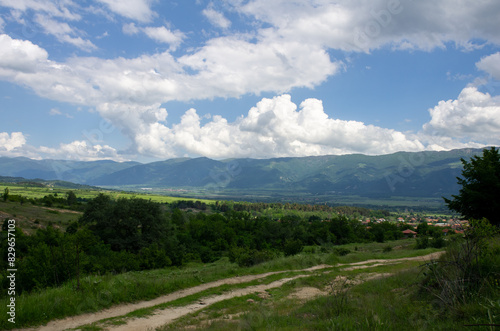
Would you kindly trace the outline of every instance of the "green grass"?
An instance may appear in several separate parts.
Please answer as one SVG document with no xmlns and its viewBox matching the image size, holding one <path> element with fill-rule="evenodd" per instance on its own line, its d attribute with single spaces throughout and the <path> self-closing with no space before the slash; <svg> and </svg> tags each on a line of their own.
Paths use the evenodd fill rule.
<svg viewBox="0 0 500 331">
<path fill-rule="evenodd" d="M 124 315 L 106 319 L 85 326 L 89 327 L 102 325 L 103 327 L 110 324 L 117 325 L 126 324 L 127 319 L 138 318 L 144 318 L 153 314 L 156 310 L 160 310 L 168 308 L 188 305 L 201 300 L 206 297 L 223 294 L 231 291 L 251 286 L 268 284 L 272 282 L 299 274 L 298 272 L 286 272 L 272 275 L 257 280 L 236 284 L 227 284 L 212 288 L 168 302 L 146 308 L 142 308 L 131 312 Z M 215 305 L 217 308 L 217 302 Z"/>
<path fill-rule="evenodd" d="M 269 290 L 270 298 L 265 300 L 253 299 L 258 302 L 250 304 L 244 301 L 249 297 L 228 300 L 181 319 L 158 330 L 172 330 L 201 325 L 203 330 L 385 330 L 461 330 L 465 329 L 484 330 L 495 330 L 495 326 L 487 326 L 487 324 L 500 324 L 500 282 L 496 279 L 490 280 L 487 290 L 472 299 L 466 304 L 460 306 L 458 310 L 450 311 L 449 307 L 442 306 L 432 295 L 421 287 L 425 275 L 422 263 L 418 261 L 406 261 L 393 265 L 387 265 L 349 271 L 343 271 L 337 266 L 332 273 L 324 274 L 318 273 L 310 277 L 298 279 L 279 288 Z M 367 281 L 358 285 L 344 286 L 342 291 L 325 295 L 308 301 L 290 300 L 289 294 L 300 287 L 314 287 L 324 290 L 337 275 L 341 274 L 353 279 L 368 273 L 390 273 L 392 276 Z M 376 244 L 359 246 L 358 251 L 378 249 Z M 498 254 L 498 241 L 494 241 L 491 253 Z M 245 312 L 236 318 L 229 318 L 238 311 Z M 498 266 L 498 255 L 494 263 Z M 396 256 L 388 252 L 389 257 Z M 422 249 L 414 252 L 423 253 Z M 470 328 L 465 325 L 475 325 Z"/>
<path fill-rule="evenodd" d="M 193 263 L 181 268 L 170 268 L 138 272 L 130 272 L 117 275 L 87 276 L 82 279 L 82 290 L 76 291 L 74 282 L 69 282 L 62 286 L 22 295 L 17 298 L 17 312 L 16 327 L 42 324 L 51 320 L 84 313 L 95 312 L 122 303 L 127 303 L 150 299 L 182 289 L 221 279 L 242 275 L 263 273 L 272 271 L 295 270 L 307 268 L 319 264 L 325 264 L 346 263 L 352 260 L 370 259 L 380 256 L 379 249 L 375 246 L 369 246 L 374 252 L 365 252 L 360 249 L 356 252 L 340 257 L 328 253 L 308 254 L 304 253 L 290 257 L 283 257 L 258 265 L 248 268 L 240 268 L 235 264 L 230 263 L 226 258 L 210 264 L 199 264 Z M 383 255 L 386 258 L 395 258 L 403 255 L 424 254 L 427 251 L 414 251 L 408 250 L 404 253 L 394 250 Z M 0 314 L 5 314 L 7 298 L 3 298 L 0 302 Z M 12 327 L 3 320 L 0 324 L 0 329 Z"/>
<path fill-rule="evenodd" d="M 405 262 L 404 269 L 386 266 L 385 270 L 380 268 L 357 273 L 397 271 L 394 276 L 367 281 L 361 284 L 346 288 L 346 291 L 336 295 L 329 294 L 304 302 L 289 299 L 288 295 L 296 289 L 306 286 L 324 288 L 326 281 L 334 279 L 338 273 L 302 278 L 270 291 L 270 299 L 263 300 L 254 295 L 236 298 L 215 304 L 201 312 L 194 313 L 158 330 L 173 330 L 202 325 L 204 330 L 380 330 L 463 330 L 466 323 L 488 323 L 488 309 L 479 305 L 472 306 L 468 314 L 460 319 L 450 318 L 443 314 L 432 305 L 432 300 L 422 295 L 418 283 L 423 276 L 415 262 Z M 236 319 L 230 319 L 239 312 L 245 312 Z M 490 330 L 486 327 L 476 327 L 475 330 Z M 249 298 L 256 302 L 247 303 Z M 356 276 L 348 273 L 347 276 Z"/>
<path fill-rule="evenodd" d="M 19 195 L 28 198 L 42 198 L 50 194 L 55 195 L 56 193 L 58 197 L 65 197 L 67 191 L 73 191 L 78 198 L 91 199 L 102 193 L 109 195 L 114 199 L 123 198 L 137 198 L 150 199 L 155 202 L 165 203 L 169 203 L 181 200 L 200 201 L 209 204 L 214 202 L 212 200 L 181 197 L 174 197 L 166 195 L 156 194 L 150 194 L 139 192 L 129 192 L 101 189 L 103 190 L 89 189 L 78 189 L 43 187 L 6 183 L 0 183 L 0 192 L 3 192 L 7 186 L 9 189 L 9 194 L 14 195 Z"/>
<path fill-rule="evenodd" d="M 16 220 L 16 226 L 17 226 L 27 233 L 34 233 L 38 228 L 45 227 L 49 224 L 51 224 L 65 228 L 70 222 L 78 220 L 83 213 L 64 210 L 54 210 L 39 206 L 35 206 L 29 203 L 25 203 L 21 205 L 17 202 L 6 202 L 0 201 L 0 211 L 9 215 L 3 215 L 3 218 L 12 218 Z"/>
</svg>

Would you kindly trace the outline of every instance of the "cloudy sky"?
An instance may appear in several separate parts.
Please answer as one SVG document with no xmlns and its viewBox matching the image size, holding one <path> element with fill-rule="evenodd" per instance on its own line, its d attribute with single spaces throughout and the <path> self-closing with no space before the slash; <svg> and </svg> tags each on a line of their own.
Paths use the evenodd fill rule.
<svg viewBox="0 0 500 331">
<path fill-rule="evenodd" d="M 217 159 L 240 157 L 258 158 L 357 153 L 376 155 L 404 151 L 439 150 L 500 144 L 500 1 L 496 0 L 182 0 L 0 0 L 0 156 L 88 160 L 100 159 L 149 161 L 188 156 L 205 156 Z"/>
</svg>

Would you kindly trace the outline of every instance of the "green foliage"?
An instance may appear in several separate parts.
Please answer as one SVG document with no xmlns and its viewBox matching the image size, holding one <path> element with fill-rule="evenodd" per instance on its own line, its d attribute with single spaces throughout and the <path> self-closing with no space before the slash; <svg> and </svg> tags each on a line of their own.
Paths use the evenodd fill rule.
<svg viewBox="0 0 500 331">
<path fill-rule="evenodd" d="M 452 195 L 452 199 L 444 199 L 449 208 L 461 214 L 466 218 L 471 219 L 477 219 L 486 218 L 493 224 L 500 225 L 500 156 L 498 148 L 491 147 L 490 149 L 485 149 L 482 156 L 474 156 L 468 161 L 461 159 L 463 165 L 462 178 L 458 178 L 458 183 L 461 187 L 458 195 Z"/>
<path fill-rule="evenodd" d="M 9 196 L 9 189 L 7 186 L 4 190 L 3 199 L 4 202 L 8 200 Z"/>
<path fill-rule="evenodd" d="M 229 260 L 233 263 L 237 263 L 241 267 L 248 267 L 262 263 L 271 260 L 276 257 L 275 253 L 269 250 L 257 251 L 259 250 L 237 247 L 233 247 L 229 252 Z"/>
<path fill-rule="evenodd" d="M 352 252 L 349 249 L 341 247 L 342 248 L 335 248 L 333 251 L 334 254 L 338 256 L 344 256 Z"/>
<path fill-rule="evenodd" d="M 425 249 L 429 247 L 430 245 L 429 241 L 429 237 L 424 235 L 425 236 L 421 236 L 417 237 L 416 242 L 416 249 Z"/>
<path fill-rule="evenodd" d="M 500 274 L 500 248 L 497 228 L 490 224 L 487 219 L 470 220 L 470 226 L 466 229 L 464 238 L 455 238 L 455 241 L 448 246 L 446 253 L 438 262 L 427 264 L 426 278 L 421 285 L 440 302 L 441 307 L 445 307 L 456 316 L 462 315 L 469 305 L 477 303 L 479 299 L 489 298 L 498 296 L 500 289 L 496 288 L 494 281 Z"/>
<path fill-rule="evenodd" d="M 441 236 L 436 236 L 431 239 L 429 245 L 434 248 L 441 248 L 446 246 L 446 243 L 443 237 Z"/>
<path fill-rule="evenodd" d="M 335 245 L 374 241 L 376 230 L 383 234 L 384 240 L 398 239 L 401 233 L 399 224 L 387 222 L 376 224 L 369 230 L 356 219 L 337 214 L 336 210 L 324 205 L 317 206 L 294 204 L 256 204 L 225 202 L 219 203 L 206 213 L 202 211 L 205 206 L 200 202 L 185 203 L 181 202 L 169 205 L 136 198 L 115 200 L 110 196 L 101 194 L 82 205 L 84 212 L 78 221 L 66 221 L 68 225 L 64 232 L 57 227 L 40 228 L 33 235 L 18 238 L 17 246 L 25 248 L 20 255 L 23 259 L 18 263 L 26 272 L 19 278 L 20 292 L 28 292 L 62 284 L 68 281 L 75 281 L 75 289 L 81 289 L 80 280 L 91 274 L 120 273 L 126 271 L 135 271 L 177 266 L 191 262 L 212 263 L 226 256 L 233 262 L 246 267 L 263 263 L 279 256 L 292 256 L 302 252 L 305 246 L 321 247 L 320 251 L 331 253 L 333 258 L 351 253 L 350 249 L 339 247 L 334 250 Z M 74 200 L 71 193 L 55 192 L 40 199 L 38 203 L 67 204 Z M 271 214 L 266 210 L 259 212 L 263 207 L 272 208 Z M 196 211 L 179 209 L 193 207 Z M 278 213 L 282 213 L 279 218 L 274 218 Z M 356 213 L 365 211 L 352 209 Z"/>
<path fill-rule="evenodd" d="M 161 209 L 159 204 L 149 201 L 141 199 L 120 199 L 113 201 L 107 196 L 101 194 L 93 200 L 88 203 L 80 222 L 84 225 L 88 225 L 90 229 L 115 251 L 119 251 L 124 250 L 136 253 L 142 249 L 154 243 L 158 243 L 160 239 L 167 235 L 171 228 Z"/>
<path fill-rule="evenodd" d="M 66 192 L 66 197 L 67 203 L 70 207 L 71 206 L 75 204 L 78 202 L 76 195 L 74 192 L 70 190 L 71 191 Z"/>
<path fill-rule="evenodd" d="M 295 240 L 286 240 L 283 249 L 285 256 L 290 256 L 295 255 L 301 252 L 302 251 L 304 246 L 301 240 L 297 239 Z"/>
<path fill-rule="evenodd" d="M 148 247 L 142 248 L 140 252 L 141 262 L 141 269 L 146 269 L 144 270 L 163 268 L 172 264 L 172 262 L 168 256 L 166 255 L 165 251 L 159 248 L 158 244 L 155 243 Z"/>
</svg>

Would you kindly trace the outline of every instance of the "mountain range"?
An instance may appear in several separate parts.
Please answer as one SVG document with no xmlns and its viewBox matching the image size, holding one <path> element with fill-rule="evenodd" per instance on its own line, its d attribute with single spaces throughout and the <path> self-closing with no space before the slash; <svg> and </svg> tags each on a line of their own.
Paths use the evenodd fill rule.
<svg viewBox="0 0 500 331">
<path fill-rule="evenodd" d="M 474 155 L 480 155 L 483 149 L 459 149 L 450 151 L 400 152 L 386 155 L 372 156 L 359 154 L 261 159 L 244 158 L 240 159 L 216 160 L 203 157 L 197 158 L 178 158 L 144 164 L 135 162 L 91 161 L 35 160 L 23 157 L 9 158 L 0 156 L 0 176 L 24 177 L 28 179 L 37 178 L 48 180 L 60 180 L 95 186 L 134 189 L 168 189 L 197 190 L 197 192 L 227 192 L 234 195 L 253 195 L 276 193 L 283 195 L 355 195 L 376 198 L 388 198 L 392 196 L 423 197 L 438 197 L 456 194 L 459 188 L 456 177 L 460 175 L 462 169 L 461 158 L 468 159 Z"/>
</svg>

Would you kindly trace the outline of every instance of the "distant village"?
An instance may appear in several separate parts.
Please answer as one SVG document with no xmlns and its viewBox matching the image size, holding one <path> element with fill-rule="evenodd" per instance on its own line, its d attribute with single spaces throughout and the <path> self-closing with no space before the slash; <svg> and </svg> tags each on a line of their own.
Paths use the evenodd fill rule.
<svg viewBox="0 0 500 331">
<path fill-rule="evenodd" d="M 369 218 L 364 219 L 360 219 L 360 222 L 369 228 L 370 224 L 388 222 L 395 222 L 406 225 L 416 230 L 419 225 L 426 223 L 428 226 L 439 227 L 443 228 L 443 234 L 446 235 L 449 233 L 463 234 L 466 227 L 468 227 L 469 223 L 467 220 L 458 219 L 454 218 L 437 218 L 425 217 L 423 218 L 411 216 L 405 217 L 399 217 L 395 220 L 387 220 L 384 218 L 373 219 Z M 403 231 L 402 231 L 405 237 L 416 237 L 417 233 L 409 228 Z"/>
</svg>

